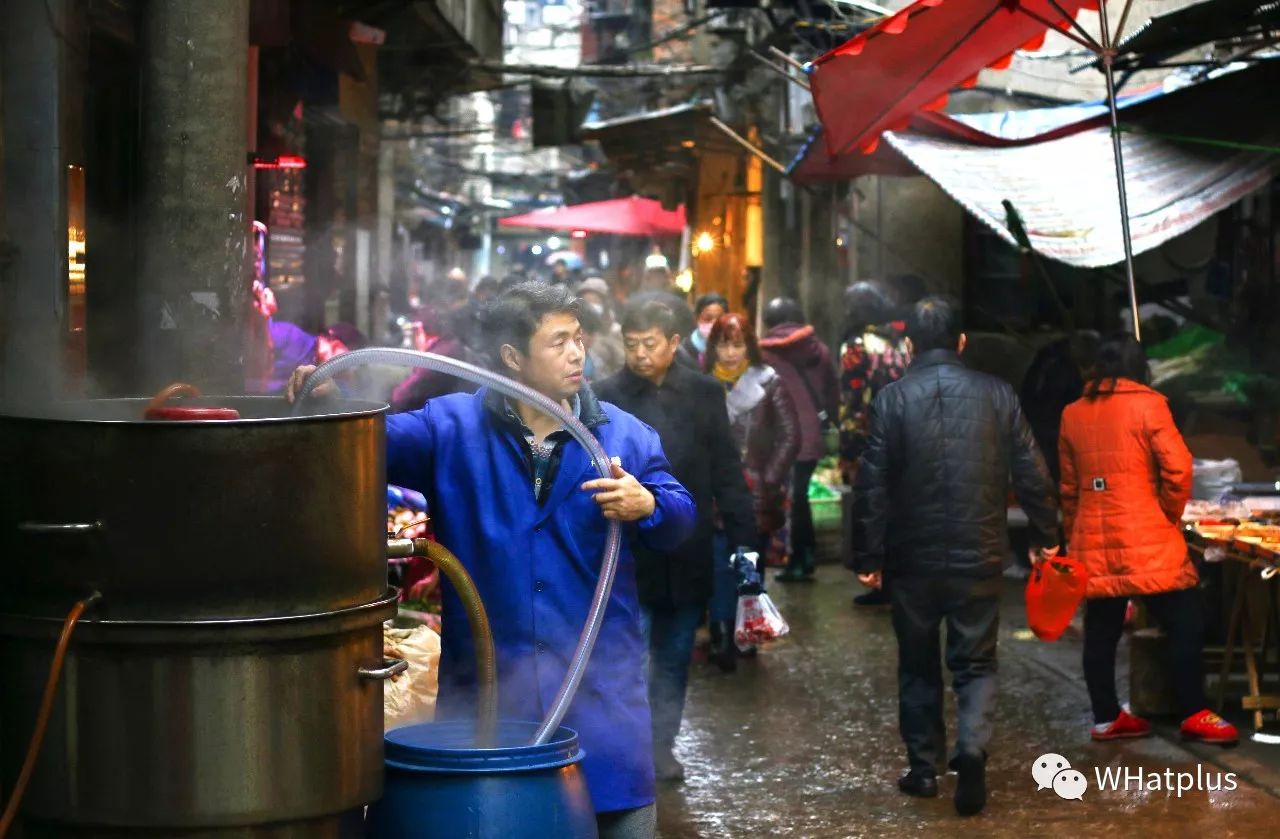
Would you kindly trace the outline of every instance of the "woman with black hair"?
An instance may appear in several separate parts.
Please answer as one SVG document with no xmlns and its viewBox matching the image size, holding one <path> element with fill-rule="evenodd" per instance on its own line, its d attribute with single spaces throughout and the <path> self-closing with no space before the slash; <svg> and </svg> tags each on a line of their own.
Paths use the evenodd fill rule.
<svg viewBox="0 0 1280 839">
<path fill-rule="evenodd" d="M 1181 737 L 1216 744 L 1236 743 L 1238 730 L 1208 709 L 1202 682 L 1203 619 L 1196 569 L 1189 558 L 1179 522 L 1191 493 L 1192 457 L 1174 423 L 1165 397 L 1150 388 L 1146 357 L 1139 343 L 1129 334 L 1106 339 L 1099 348 L 1082 397 L 1064 410 L 1059 441 L 1062 513 L 1070 550 L 1087 568 L 1083 666 L 1094 718 L 1091 739 L 1105 741 L 1148 736 L 1152 727 L 1119 705 L 1115 684 L 1115 660 L 1129 598 L 1140 598 L 1168 635 L 1168 668 L 1181 718 Z"/>
</svg>

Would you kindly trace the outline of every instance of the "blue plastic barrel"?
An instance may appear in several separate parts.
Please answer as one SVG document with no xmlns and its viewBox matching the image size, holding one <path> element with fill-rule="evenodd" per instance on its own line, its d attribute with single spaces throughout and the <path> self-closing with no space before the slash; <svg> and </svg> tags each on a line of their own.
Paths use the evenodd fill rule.
<svg viewBox="0 0 1280 839">
<path fill-rule="evenodd" d="M 496 748 L 474 748 L 474 723 L 461 721 L 422 724 L 394 729 L 385 734 L 386 774 L 383 798 L 368 810 L 368 839 L 517 839 L 521 837 L 554 837 L 566 839 L 597 839 L 595 812 L 579 764 L 583 756 L 576 732 L 561 726 L 546 745 L 528 745 L 538 727 L 537 723 L 505 721 L 498 723 Z"/>
</svg>

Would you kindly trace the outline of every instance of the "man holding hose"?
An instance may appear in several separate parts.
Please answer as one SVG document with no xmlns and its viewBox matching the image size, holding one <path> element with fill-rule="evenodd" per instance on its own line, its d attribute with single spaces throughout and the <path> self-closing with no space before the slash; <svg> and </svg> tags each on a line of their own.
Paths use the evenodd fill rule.
<svg viewBox="0 0 1280 839">
<path fill-rule="evenodd" d="M 387 479 L 425 494 L 438 540 L 456 554 L 473 578 L 488 611 L 497 650 L 499 718 L 534 722 L 546 716 L 568 668 L 598 581 L 609 519 L 625 524 L 617 574 L 594 653 L 564 724 L 577 731 L 586 754 L 583 765 L 603 838 L 653 837 L 656 825 L 654 778 L 635 567 L 629 543 L 636 539 L 653 550 L 669 550 L 688 537 L 696 513 L 690 495 L 671 474 L 656 432 L 630 415 L 597 399 L 583 379 L 584 350 L 577 315 L 579 301 L 563 287 L 526 282 L 509 290 L 484 313 L 483 326 L 494 369 L 562 405 L 581 420 L 614 459 L 612 478 L 598 478 L 586 450 L 552 416 L 489 389 L 434 398 L 418 410 L 387 417 Z M 445 585 L 437 719 L 473 717 L 477 703 L 474 652 L 461 600 Z M 287 391 L 291 400 L 314 367 L 297 368 Z M 335 392 L 328 382 L 314 393 Z"/>
</svg>

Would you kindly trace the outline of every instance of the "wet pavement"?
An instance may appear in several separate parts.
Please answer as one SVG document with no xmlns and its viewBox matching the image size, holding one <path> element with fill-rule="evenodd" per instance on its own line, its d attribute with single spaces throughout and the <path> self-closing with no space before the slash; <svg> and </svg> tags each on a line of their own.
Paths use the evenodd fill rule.
<svg viewBox="0 0 1280 839">
<path fill-rule="evenodd" d="M 896 791 L 896 780 L 905 768 L 905 756 L 897 732 L 896 645 L 886 609 L 853 609 L 848 598 L 860 590 L 849 571 L 824 566 L 813 584 L 773 584 L 771 590 L 793 631 L 753 660 L 743 660 L 736 674 L 723 674 L 707 663 L 695 663 L 684 726 L 675 750 L 689 776 L 683 784 L 662 785 L 659 795 L 659 835 L 665 839 L 765 836 L 838 837 L 938 835 L 1033 836 L 1102 836 L 1122 832 L 1149 837 L 1274 836 L 1280 831 L 1280 789 L 1267 774 L 1280 758 L 1280 746 L 1248 746 L 1236 751 L 1197 746 L 1193 752 L 1167 736 L 1105 745 L 1090 742 L 1088 700 L 1070 642 L 1048 645 L 1026 640 L 1016 583 L 1009 583 L 1002 616 L 996 732 L 988 765 L 989 807 L 978 817 L 960 818 L 953 809 L 954 774 L 940 779 L 941 795 L 932 801 L 909 798 Z M 1094 768 L 1121 767 L 1141 773 L 1198 773 L 1204 779 L 1234 780 L 1235 790 L 1170 792 L 1141 789 L 1098 791 Z M 1038 791 L 1030 770 L 1035 759 L 1046 752 L 1062 755 L 1089 780 L 1081 800 L 1063 800 L 1050 789 Z M 953 737 L 954 706 L 948 690 L 948 727 Z"/>
</svg>

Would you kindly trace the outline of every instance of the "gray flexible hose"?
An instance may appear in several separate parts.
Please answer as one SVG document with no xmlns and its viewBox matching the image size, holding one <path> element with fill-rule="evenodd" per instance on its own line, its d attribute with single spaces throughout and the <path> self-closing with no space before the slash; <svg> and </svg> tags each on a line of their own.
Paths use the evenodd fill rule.
<svg viewBox="0 0 1280 839">
<path fill-rule="evenodd" d="M 354 367 L 371 365 L 404 366 L 444 372 L 490 388 L 532 406 L 562 422 L 568 432 L 586 449 L 597 472 L 606 479 L 611 476 L 610 460 L 597 440 L 579 419 L 548 398 L 524 385 L 480 367 L 440 355 L 412 350 L 391 348 L 366 348 L 338 355 L 318 367 L 306 380 L 296 397 L 294 412 L 298 412 L 302 403 L 316 387 L 338 374 Z M 604 554 L 599 578 L 584 626 L 564 680 L 546 716 L 531 741 L 532 745 L 545 744 L 559 727 L 579 687 L 600 631 L 616 573 L 621 541 L 621 527 L 618 521 L 611 520 L 608 527 Z"/>
</svg>

